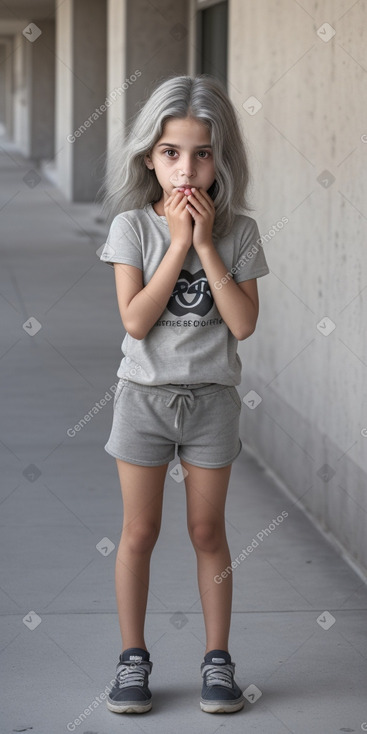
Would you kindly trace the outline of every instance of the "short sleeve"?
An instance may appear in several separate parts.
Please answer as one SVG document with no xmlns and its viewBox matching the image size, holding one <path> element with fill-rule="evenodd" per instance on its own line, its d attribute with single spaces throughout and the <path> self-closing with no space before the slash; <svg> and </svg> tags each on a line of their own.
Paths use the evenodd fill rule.
<svg viewBox="0 0 367 734">
<path fill-rule="evenodd" d="M 235 268 L 233 275 L 233 279 L 238 283 L 251 279 L 258 278 L 270 273 L 261 242 L 261 238 L 256 220 L 246 216 L 244 230 L 242 234 L 238 258 L 237 262 L 234 264 Z"/>
<path fill-rule="evenodd" d="M 143 270 L 142 257 L 142 249 L 139 237 L 134 227 L 127 218 L 120 213 L 112 221 L 108 235 L 99 258 L 102 261 L 113 267 L 114 262 L 119 263 L 130 264 Z"/>
</svg>

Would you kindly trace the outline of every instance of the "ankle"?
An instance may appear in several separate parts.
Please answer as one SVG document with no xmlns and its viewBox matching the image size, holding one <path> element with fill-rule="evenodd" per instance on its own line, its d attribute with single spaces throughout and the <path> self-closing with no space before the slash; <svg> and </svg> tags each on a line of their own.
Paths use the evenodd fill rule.
<svg viewBox="0 0 367 734">
<path fill-rule="evenodd" d="M 205 651 L 204 656 L 204 657 L 210 652 L 214 651 L 213 650 L 217 651 L 226 652 L 229 654 L 228 646 L 220 647 L 222 646 L 218 646 L 208 647 L 208 645 Z"/>
<path fill-rule="evenodd" d="M 137 645 L 133 645 L 131 644 L 124 646 L 121 654 L 122 654 L 128 650 L 133 648 L 134 649 L 144 650 L 145 652 L 149 652 L 145 644 Z"/>
</svg>

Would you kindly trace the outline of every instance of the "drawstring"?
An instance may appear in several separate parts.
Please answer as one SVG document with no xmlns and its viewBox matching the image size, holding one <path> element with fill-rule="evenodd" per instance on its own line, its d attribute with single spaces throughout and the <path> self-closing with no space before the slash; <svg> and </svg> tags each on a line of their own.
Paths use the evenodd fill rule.
<svg viewBox="0 0 367 734">
<path fill-rule="evenodd" d="M 181 415 L 182 409 L 184 403 L 191 413 L 194 405 L 195 396 L 191 390 L 187 389 L 187 392 L 183 394 L 181 393 L 174 392 L 167 403 L 167 406 L 170 407 L 173 405 L 175 400 L 177 399 L 177 407 L 174 426 L 177 428 L 179 427 L 179 419 Z"/>
</svg>

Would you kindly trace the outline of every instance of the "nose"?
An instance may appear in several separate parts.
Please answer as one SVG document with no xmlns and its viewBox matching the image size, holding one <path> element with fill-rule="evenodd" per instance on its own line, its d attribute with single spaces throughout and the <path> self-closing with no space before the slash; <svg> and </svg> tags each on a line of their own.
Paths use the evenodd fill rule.
<svg viewBox="0 0 367 734">
<path fill-rule="evenodd" d="M 175 169 L 173 173 L 170 177 L 171 183 L 175 186 L 182 186 L 186 184 L 190 183 L 191 185 L 195 185 L 196 177 L 196 171 L 193 166 L 188 163 L 182 163 L 180 160 L 180 168 Z M 192 179 L 193 183 L 191 184 Z"/>
<path fill-rule="evenodd" d="M 182 156 L 181 154 L 180 167 L 180 171 L 178 171 L 184 175 L 182 176 L 191 177 L 196 174 L 195 173 L 195 169 L 193 159 L 189 156 L 191 155 L 186 155 L 185 157 L 184 153 Z"/>
</svg>

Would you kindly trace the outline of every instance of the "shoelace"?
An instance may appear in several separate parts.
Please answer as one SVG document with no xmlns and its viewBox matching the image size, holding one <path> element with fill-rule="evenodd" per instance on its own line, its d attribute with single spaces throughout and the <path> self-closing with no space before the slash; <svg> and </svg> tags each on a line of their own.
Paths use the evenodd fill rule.
<svg viewBox="0 0 367 734">
<path fill-rule="evenodd" d="M 150 668 L 149 664 L 144 665 L 144 661 L 138 665 L 134 664 L 122 664 L 118 669 L 116 675 L 117 680 L 120 688 L 138 685 L 143 686 L 145 682 L 145 676 L 146 672 L 150 672 Z"/>
<path fill-rule="evenodd" d="M 232 688 L 233 684 L 233 671 L 232 664 L 218 665 L 207 664 L 203 669 L 203 673 L 206 672 L 206 683 L 208 686 L 219 685 L 223 685 Z"/>
</svg>

